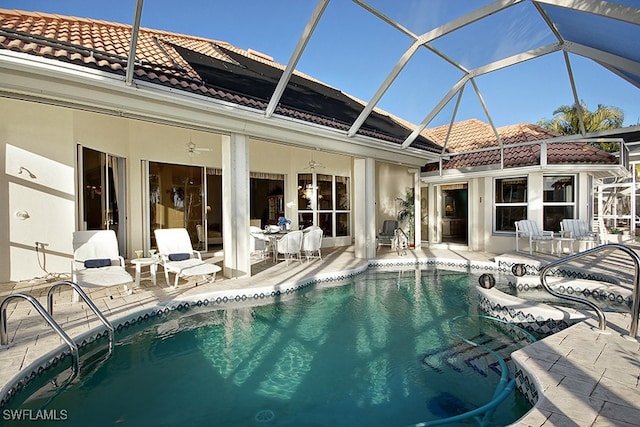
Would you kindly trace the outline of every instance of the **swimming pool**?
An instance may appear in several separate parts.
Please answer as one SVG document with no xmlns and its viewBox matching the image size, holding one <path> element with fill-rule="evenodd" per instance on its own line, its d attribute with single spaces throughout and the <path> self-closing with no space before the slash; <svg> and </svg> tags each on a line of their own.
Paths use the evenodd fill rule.
<svg viewBox="0 0 640 427">
<path fill-rule="evenodd" d="M 260 300 L 262 305 L 252 306 L 256 301 L 195 308 L 135 326 L 120 334 L 112 357 L 101 366 L 86 371 L 61 393 L 43 379 L 35 380 L 9 402 L 7 410 L 45 410 L 65 415 L 65 425 L 198 426 L 403 426 L 453 416 L 490 402 L 501 377 L 493 352 L 499 348 L 513 351 L 512 340 L 522 340 L 494 324 L 465 316 L 478 314 L 475 286 L 479 273 L 431 268 L 393 271 L 373 269 L 345 280 L 314 284 L 293 293 Z M 514 391 L 495 409 L 484 425 L 506 425 L 520 418 L 531 407 L 523 396 Z M 490 351 L 461 340 L 470 338 L 493 347 Z M 25 425 L 8 419 L 5 425 Z M 450 320 L 462 315 L 459 324 Z M 478 425 L 472 418 L 467 425 Z"/>
</svg>

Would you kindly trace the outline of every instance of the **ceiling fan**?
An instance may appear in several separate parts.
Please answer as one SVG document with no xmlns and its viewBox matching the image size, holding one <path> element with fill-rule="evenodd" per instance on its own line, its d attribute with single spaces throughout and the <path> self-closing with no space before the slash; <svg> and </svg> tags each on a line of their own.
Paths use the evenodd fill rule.
<svg viewBox="0 0 640 427">
<path fill-rule="evenodd" d="M 308 166 L 304 169 L 310 169 L 308 170 L 313 171 L 317 168 L 324 168 L 324 165 L 318 162 L 316 162 L 313 158 L 308 162 Z"/>
<path fill-rule="evenodd" d="M 186 145 L 187 154 L 189 157 L 193 157 L 194 155 L 198 155 L 202 152 L 208 151 L 212 151 L 212 149 L 210 148 L 205 148 L 197 147 L 195 143 L 191 141 L 191 138 L 188 143 Z"/>
</svg>

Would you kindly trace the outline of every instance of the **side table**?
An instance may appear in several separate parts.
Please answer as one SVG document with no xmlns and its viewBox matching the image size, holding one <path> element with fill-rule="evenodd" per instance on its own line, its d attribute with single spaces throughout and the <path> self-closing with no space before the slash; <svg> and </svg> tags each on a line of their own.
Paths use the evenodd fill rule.
<svg viewBox="0 0 640 427">
<path fill-rule="evenodd" d="M 566 243 L 569 250 L 569 254 L 573 256 L 574 250 L 574 245 L 575 239 L 571 237 L 554 237 L 553 239 L 556 244 L 556 252 L 557 256 L 562 257 L 564 250 L 564 244 Z"/>
<path fill-rule="evenodd" d="M 135 287 L 138 288 L 140 284 L 141 271 L 142 267 L 147 266 L 149 267 L 151 278 L 154 285 L 156 285 L 156 274 L 158 265 L 160 262 L 159 258 L 155 257 L 148 257 L 144 258 L 136 258 L 131 260 L 131 263 L 135 265 Z"/>
</svg>

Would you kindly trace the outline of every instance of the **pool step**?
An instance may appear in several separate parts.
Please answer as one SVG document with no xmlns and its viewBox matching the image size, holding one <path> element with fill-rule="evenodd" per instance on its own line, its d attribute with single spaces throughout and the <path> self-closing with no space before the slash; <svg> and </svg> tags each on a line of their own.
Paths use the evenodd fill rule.
<svg viewBox="0 0 640 427">
<path fill-rule="evenodd" d="M 500 366 L 493 353 L 497 353 L 507 364 L 510 368 L 511 353 L 523 347 L 523 343 L 528 344 L 529 342 L 523 337 L 510 342 L 505 341 L 489 335 L 481 333 L 469 339 L 474 345 L 464 341 L 460 341 L 454 344 L 450 347 L 445 347 L 426 354 L 422 358 L 423 365 L 442 374 L 446 370 L 452 370 L 456 372 L 462 373 L 464 369 L 470 369 L 484 377 L 488 377 L 490 370 L 499 376 L 501 373 Z"/>
</svg>

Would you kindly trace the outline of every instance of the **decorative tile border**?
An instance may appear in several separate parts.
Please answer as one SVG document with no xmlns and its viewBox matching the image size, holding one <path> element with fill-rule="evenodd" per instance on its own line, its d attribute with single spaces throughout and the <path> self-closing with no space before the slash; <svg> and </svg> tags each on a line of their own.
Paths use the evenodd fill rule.
<svg viewBox="0 0 640 427">
<path fill-rule="evenodd" d="M 549 285 L 558 293 L 566 295 L 576 295 L 588 298 L 604 300 L 621 305 L 626 305 L 627 310 L 631 308 L 633 298 L 630 290 L 623 295 L 618 288 L 610 288 L 607 290 L 590 288 L 587 286 L 583 287 L 577 286 L 568 286 L 558 285 L 560 286 Z M 510 280 L 508 283 L 509 288 L 515 289 L 518 291 L 533 291 L 537 290 L 542 292 L 546 292 L 540 283 L 530 283 L 526 281 L 516 280 L 515 282 Z M 593 279 L 587 279 L 595 281 Z"/>
<path fill-rule="evenodd" d="M 516 362 L 516 370 L 515 374 L 516 388 L 522 393 L 529 403 L 533 406 L 537 403 L 539 396 L 537 388 L 534 381 L 530 378 L 525 370 L 521 369 Z"/>
<path fill-rule="evenodd" d="M 613 284 L 620 284 L 617 279 L 605 274 L 595 273 L 579 268 L 562 267 L 550 269 L 550 275 L 553 276 L 563 277 L 573 279 L 590 280 Z M 522 265 L 525 269 L 524 276 L 539 276 L 541 270 L 545 264 L 538 262 L 527 263 L 519 262 L 513 258 L 503 257 L 496 257 L 496 262 L 498 270 L 511 272 L 513 267 L 516 265 Z"/>
<path fill-rule="evenodd" d="M 391 259 L 387 260 L 383 259 L 370 260 L 369 267 L 379 268 L 382 267 L 401 267 L 414 266 L 418 267 L 423 265 L 430 266 L 438 266 L 464 268 L 474 270 L 490 270 L 495 271 L 497 267 L 496 263 L 492 262 L 455 259 L 431 258 L 416 258 L 412 259 Z"/>
<path fill-rule="evenodd" d="M 489 315 L 504 321 L 514 323 L 523 328 L 528 330 L 547 335 L 556 333 L 584 319 L 573 319 L 573 321 L 568 321 L 564 319 L 552 319 L 534 315 L 535 307 L 528 310 L 526 308 L 516 309 L 506 304 L 501 304 L 481 294 L 479 308 Z"/>
</svg>

